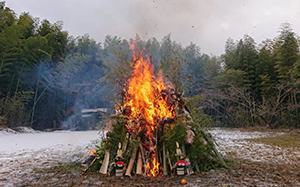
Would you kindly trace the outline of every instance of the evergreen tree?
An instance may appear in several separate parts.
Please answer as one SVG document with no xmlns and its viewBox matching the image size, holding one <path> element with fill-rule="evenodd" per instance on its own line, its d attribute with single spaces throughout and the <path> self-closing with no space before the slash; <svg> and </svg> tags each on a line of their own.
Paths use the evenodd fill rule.
<svg viewBox="0 0 300 187">
<path fill-rule="evenodd" d="M 299 46 L 296 38 L 296 34 L 292 31 L 290 24 L 286 23 L 285 22 L 282 26 L 280 30 L 280 34 L 276 41 L 274 54 L 275 56 L 275 71 L 276 71 L 278 75 L 277 76 L 278 80 L 283 81 L 288 81 L 291 77 L 290 71 L 294 66 L 294 65 L 299 59 Z"/>
<path fill-rule="evenodd" d="M 276 80 L 276 74 L 274 68 L 274 63 L 272 47 L 274 45 L 272 41 L 268 40 L 267 40 L 263 42 L 263 46 L 259 51 L 259 58 L 258 60 L 259 62 L 257 70 L 260 78 L 261 79 L 260 86 L 261 94 L 262 98 L 267 98 L 273 96 L 274 96 L 274 91 L 273 87 L 275 86 Z"/>
<path fill-rule="evenodd" d="M 258 75 L 257 72 L 258 72 L 256 68 L 257 68 L 258 63 L 257 59 L 258 57 L 258 53 L 257 53 L 254 40 L 249 35 L 245 35 L 244 38 L 243 53 L 244 55 L 242 60 L 243 64 L 243 68 L 242 69 L 246 74 L 246 84 L 250 84 L 251 92 L 255 93 L 255 97 L 259 97 L 260 93 L 259 92 L 259 84 L 260 80 Z"/>
</svg>

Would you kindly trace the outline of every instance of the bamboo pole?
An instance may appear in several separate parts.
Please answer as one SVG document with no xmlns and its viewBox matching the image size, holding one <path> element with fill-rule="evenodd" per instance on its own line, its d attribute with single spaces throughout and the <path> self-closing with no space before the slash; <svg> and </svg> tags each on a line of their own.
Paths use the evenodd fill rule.
<svg viewBox="0 0 300 187">
<path fill-rule="evenodd" d="M 142 167 L 143 165 L 141 152 L 140 150 L 138 154 L 138 159 L 136 169 L 136 174 L 140 174 L 138 175 L 142 174 Z"/>
<path fill-rule="evenodd" d="M 145 156 L 145 155 L 142 144 L 139 145 L 142 158 L 144 170 L 145 173 L 147 169 L 146 161 Z"/>
<path fill-rule="evenodd" d="M 132 154 L 131 158 L 127 167 L 126 174 L 125 172 L 125 176 L 129 176 L 130 177 L 131 176 L 131 172 L 133 167 L 133 163 L 134 164 L 137 153 L 138 147 L 135 147 L 135 148 Z"/>
<path fill-rule="evenodd" d="M 109 160 L 110 154 L 108 150 L 105 150 L 105 154 L 103 162 L 101 167 L 99 171 L 99 172 L 103 174 L 107 174 L 108 164 L 109 166 Z"/>
</svg>

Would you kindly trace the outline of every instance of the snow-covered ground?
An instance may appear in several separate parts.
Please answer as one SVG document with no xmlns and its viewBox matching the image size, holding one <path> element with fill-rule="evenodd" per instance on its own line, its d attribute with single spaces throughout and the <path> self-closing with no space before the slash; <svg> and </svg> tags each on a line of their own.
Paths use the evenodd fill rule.
<svg viewBox="0 0 300 187">
<path fill-rule="evenodd" d="M 252 139 L 264 137 L 270 137 L 279 136 L 284 133 L 272 132 L 264 132 L 252 131 L 248 132 L 232 129 L 226 129 L 216 128 L 209 131 L 214 137 L 216 142 L 219 146 L 218 147 L 219 151 L 224 155 L 229 155 L 233 158 L 238 158 L 247 159 L 252 161 L 265 162 L 279 163 L 286 164 L 292 164 L 300 160 L 300 150 L 292 148 L 283 148 L 276 146 L 267 145 L 262 143 L 257 143 L 246 139 Z"/>
<path fill-rule="evenodd" d="M 0 186 L 20 186 L 25 181 L 30 181 L 30 176 L 34 176 L 34 168 L 39 168 L 50 167 L 61 162 L 81 160 L 82 156 L 88 149 L 93 148 L 95 144 L 99 144 L 103 134 L 101 134 L 97 131 L 66 131 L 44 132 L 38 132 L 26 129 L 20 130 L 24 133 L 18 133 L 12 130 L 7 129 L 5 130 L 0 131 Z M 230 155 L 231 158 L 237 158 L 248 159 L 254 161 L 287 163 L 291 164 L 300 160 L 300 155 L 299 150 L 283 149 L 279 147 L 256 143 L 251 141 L 245 139 L 275 136 L 281 135 L 280 133 L 266 132 L 259 132 L 255 131 L 251 132 L 229 129 L 224 129 L 216 128 L 209 131 L 215 139 L 218 145 L 218 150 L 224 155 Z"/>
<path fill-rule="evenodd" d="M 98 131 L 66 131 L 44 132 L 37 132 L 28 130 L 22 133 L 18 133 L 11 130 L 0 131 L 0 186 L 20 186 L 24 180 L 30 180 L 30 174 L 34 172 L 33 168 L 50 167 L 60 162 L 73 161 L 80 160 L 83 154 L 90 148 L 94 148 L 95 144 L 99 143 L 102 136 Z"/>
</svg>

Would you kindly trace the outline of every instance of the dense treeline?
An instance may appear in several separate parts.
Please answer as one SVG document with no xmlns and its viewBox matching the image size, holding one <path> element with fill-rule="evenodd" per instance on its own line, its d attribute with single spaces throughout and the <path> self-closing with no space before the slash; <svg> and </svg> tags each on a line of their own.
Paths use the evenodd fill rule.
<svg viewBox="0 0 300 187">
<path fill-rule="evenodd" d="M 130 75 L 131 52 L 129 48 L 130 42 L 116 37 L 107 36 L 103 44 L 98 43 L 86 35 L 77 37 L 69 36 L 67 31 L 62 30 L 62 22 L 51 23 L 47 20 L 41 20 L 32 17 L 29 13 L 24 13 L 17 17 L 13 10 L 5 6 L 5 2 L 0 2 L 0 85 L 0 125 L 4 124 L 12 128 L 21 125 L 31 126 L 36 129 L 55 128 L 75 128 L 79 125 L 87 125 L 80 121 L 82 109 L 91 108 L 111 108 L 116 100 L 112 100 L 118 93 Z M 155 38 L 146 42 L 140 41 L 141 47 L 146 46 L 148 54 L 152 54 L 151 60 L 156 65 L 156 72 L 160 67 L 160 63 L 164 65 L 165 74 L 169 74 L 171 78 L 176 78 L 174 71 L 181 71 L 183 67 L 182 60 L 185 49 L 170 40 L 170 36 L 166 36 L 161 44 Z M 178 79 L 176 85 L 183 87 Z"/>
<path fill-rule="evenodd" d="M 0 91 L 0 111 L 1 121 L 10 127 L 25 125 L 31 126 L 38 129 L 51 128 L 57 128 L 62 126 L 64 122 L 78 118 L 79 112 L 82 108 L 96 107 L 100 105 L 106 108 L 108 104 L 105 100 L 109 90 L 105 84 L 98 81 L 104 76 L 103 61 L 100 57 L 101 50 L 101 46 L 93 40 L 87 35 L 75 38 L 69 36 L 67 32 L 62 30 L 62 22 L 57 22 L 53 24 L 46 20 L 40 21 L 27 13 L 23 13 L 18 17 L 10 8 L 6 7 L 4 2 L 0 2 L 0 82 L 1 86 Z M 69 116 L 74 116 L 70 120 Z"/>
<path fill-rule="evenodd" d="M 17 17 L 13 10 L 5 6 L 5 2 L 0 2 L 0 124 L 5 124 L 10 127 L 25 125 L 31 126 L 37 129 L 54 128 L 73 128 L 80 125 L 81 108 L 110 108 L 119 98 L 114 96 L 122 96 L 122 87 L 131 75 L 132 52 L 129 48 L 131 40 L 123 40 L 118 37 L 107 36 L 103 44 L 98 43 L 87 35 L 77 37 L 69 36 L 67 31 L 63 31 L 62 22 L 51 23 L 45 19 L 41 21 L 37 18 L 33 18 L 29 13 L 24 13 Z M 200 53 L 200 48 L 194 44 L 184 47 L 173 41 L 169 35 L 159 41 L 154 38 L 144 41 L 139 41 L 139 46 L 149 54 L 156 73 L 161 69 L 167 81 L 171 81 L 176 89 L 187 97 L 202 95 L 202 100 L 198 106 L 218 124 L 235 127 L 259 125 L 273 127 L 299 127 L 299 81 L 300 77 L 299 44 L 298 36 L 292 30 L 289 24 L 282 24 L 279 36 L 272 40 L 265 40 L 259 45 L 248 35 L 236 42 L 231 39 L 226 40 L 225 53 L 219 57 Z"/>
<path fill-rule="evenodd" d="M 240 40 L 234 43 L 231 38 L 227 40 L 225 48 L 225 53 L 222 57 L 225 69 L 220 75 L 216 76 L 211 85 L 215 88 L 208 90 L 211 112 L 226 125 L 238 127 L 243 126 L 253 126 L 258 125 L 270 127 L 299 127 L 299 78 L 299 67 L 300 63 L 299 58 L 299 40 L 297 35 L 292 30 L 290 24 L 286 23 L 281 25 L 279 36 L 271 40 L 265 40 L 258 47 L 250 36 L 246 35 Z"/>
</svg>

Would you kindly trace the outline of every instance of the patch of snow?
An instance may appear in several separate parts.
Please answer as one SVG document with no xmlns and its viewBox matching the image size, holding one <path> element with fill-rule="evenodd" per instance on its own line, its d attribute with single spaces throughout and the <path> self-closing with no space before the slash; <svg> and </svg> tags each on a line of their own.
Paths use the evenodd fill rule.
<svg viewBox="0 0 300 187">
<path fill-rule="evenodd" d="M 60 162 L 79 161 L 85 152 L 89 149 L 95 148 L 94 144 L 100 144 L 103 134 L 101 134 L 97 131 L 56 131 L 54 132 L 26 133 L 19 133 L 15 134 L 11 133 L 6 133 L 3 137 L 0 133 L 0 186 L 18 186 L 24 182 L 24 180 L 30 180 L 30 178 L 34 173 L 34 168 L 43 168 L 50 167 L 59 163 Z"/>
<path fill-rule="evenodd" d="M 10 129 L 2 129 L 0 131 L 0 186 L 20 186 L 20 184 L 26 184 L 26 181 L 33 180 L 34 172 L 34 168 L 44 168 L 51 167 L 58 164 L 60 162 L 75 162 L 79 161 L 88 149 L 95 149 L 94 145 L 99 144 L 105 133 L 98 134 L 100 133 L 97 131 L 58 131 L 50 132 L 28 133 L 18 133 Z M 249 139 L 276 136 L 284 133 L 258 132 L 259 131 L 250 132 L 244 132 L 239 130 L 215 128 L 210 130 L 209 131 L 215 139 L 217 144 L 217 148 L 224 156 L 229 155 L 233 158 L 237 158 L 248 159 L 253 161 L 268 162 L 294 163 L 299 162 L 300 156 L 299 150 L 291 149 L 286 149 L 246 140 Z"/>
<path fill-rule="evenodd" d="M 298 152 L 294 150 L 287 149 L 289 148 L 284 149 L 277 146 L 273 146 L 261 143 L 257 143 L 246 139 L 252 139 L 266 137 L 270 137 L 279 136 L 285 133 L 263 132 L 254 131 L 252 132 L 244 132 L 239 130 L 227 129 L 223 129 L 217 128 L 209 131 L 215 139 L 218 146 L 217 147 L 221 154 L 225 155 L 229 155 L 234 158 L 238 158 L 247 159 L 252 161 L 267 162 L 280 163 L 291 164 L 295 163 Z"/>
<path fill-rule="evenodd" d="M 17 132 L 9 128 L 1 128 L 0 126 L 0 135 L 12 134 L 16 134 Z"/>
<path fill-rule="evenodd" d="M 35 133 L 40 132 L 33 129 L 30 127 L 18 126 L 20 127 L 16 127 L 14 130 L 21 133 Z"/>
</svg>

